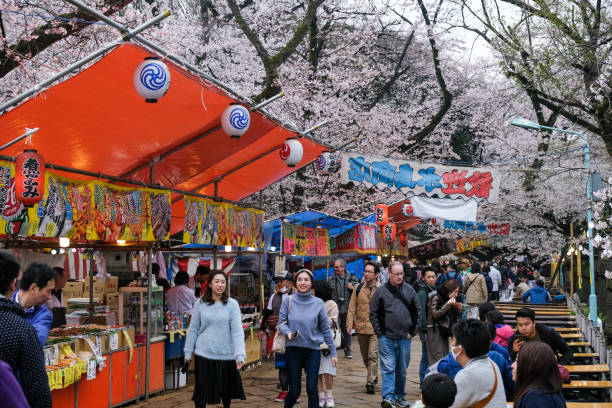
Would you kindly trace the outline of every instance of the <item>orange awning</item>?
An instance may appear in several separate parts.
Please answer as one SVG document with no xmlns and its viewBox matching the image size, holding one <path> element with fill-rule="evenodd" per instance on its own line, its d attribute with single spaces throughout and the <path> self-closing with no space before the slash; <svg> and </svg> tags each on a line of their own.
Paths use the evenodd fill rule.
<svg viewBox="0 0 612 408">
<path fill-rule="evenodd" d="M 123 43 L 88 68 L 73 77 L 46 90 L 38 96 L 23 103 L 0 117 L 0 144 L 6 143 L 24 133 L 25 128 L 39 128 L 28 148 L 37 149 L 49 163 L 143 181 L 150 183 L 149 164 L 161 156 L 162 160 L 154 166 L 154 183 L 173 188 L 214 195 L 214 181 L 218 179 L 218 196 L 230 200 L 238 201 L 262 189 L 314 160 L 326 147 L 308 138 L 300 138 L 304 148 L 303 160 L 295 167 L 290 169 L 280 158 L 277 149 L 286 139 L 298 135 L 258 112 L 252 112 L 250 128 L 240 139 L 232 139 L 220 129 L 220 116 L 224 109 L 235 100 L 218 87 L 202 82 L 200 78 L 165 60 L 172 76 L 168 93 L 155 104 L 146 103 L 133 88 L 132 78 L 134 69 L 145 57 L 153 55 L 150 51 L 132 43 Z M 173 194 L 172 233 L 183 230 L 184 205 L 178 194 Z M 18 143 L 0 153 L 7 155 L 18 155 L 24 148 L 24 143 Z M 80 175 L 71 174 L 72 178 L 88 178 Z"/>
</svg>

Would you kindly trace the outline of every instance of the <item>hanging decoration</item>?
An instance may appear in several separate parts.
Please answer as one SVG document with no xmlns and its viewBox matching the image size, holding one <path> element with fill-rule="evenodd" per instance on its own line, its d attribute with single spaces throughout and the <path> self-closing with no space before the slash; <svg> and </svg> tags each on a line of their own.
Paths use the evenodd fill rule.
<svg viewBox="0 0 612 408">
<path fill-rule="evenodd" d="M 325 152 L 318 156 L 315 162 L 315 167 L 318 172 L 322 174 L 330 174 L 335 172 L 338 168 L 338 163 L 336 159 L 330 152 Z"/>
<path fill-rule="evenodd" d="M 413 207 L 409 204 L 403 204 L 402 209 L 402 214 L 407 217 L 409 217 L 413 215 Z"/>
<path fill-rule="evenodd" d="M 237 103 L 233 103 L 225 109 L 221 116 L 221 123 L 223 130 L 230 138 L 237 139 L 241 136 L 246 133 L 250 125 L 250 113 L 248 109 Z"/>
<path fill-rule="evenodd" d="M 380 226 L 381 226 L 387 223 L 388 219 L 388 206 L 385 204 L 377 204 L 375 208 L 375 223 Z"/>
<path fill-rule="evenodd" d="M 143 97 L 147 103 L 157 103 L 157 100 L 164 96 L 168 89 L 170 84 L 170 73 L 167 65 L 156 57 L 147 57 L 143 62 L 139 64 L 134 73 L 133 80 L 134 86 L 141 97 Z"/>
<path fill-rule="evenodd" d="M 383 236 L 385 243 L 390 244 L 394 242 L 396 237 L 396 225 L 393 223 L 386 223 L 383 227 Z"/>
<path fill-rule="evenodd" d="M 400 244 L 402 247 L 406 247 L 408 244 L 408 234 L 406 231 L 402 231 L 400 234 Z"/>
<path fill-rule="evenodd" d="M 279 152 L 280 154 L 280 158 L 290 167 L 294 167 L 302 160 L 303 154 L 303 147 L 300 141 L 296 139 L 292 138 L 286 141 L 280 148 Z"/>
<path fill-rule="evenodd" d="M 23 150 L 25 151 L 16 158 L 16 180 L 15 187 L 16 199 L 28 208 L 39 202 L 43 199 L 45 175 L 45 162 L 42 156 L 35 150 Z"/>
</svg>

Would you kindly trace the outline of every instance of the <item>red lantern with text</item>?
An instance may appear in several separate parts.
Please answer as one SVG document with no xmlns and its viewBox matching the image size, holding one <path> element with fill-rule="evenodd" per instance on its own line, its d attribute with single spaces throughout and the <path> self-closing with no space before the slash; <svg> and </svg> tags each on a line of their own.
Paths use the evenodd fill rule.
<svg viewBox="0 0 612 408">
<path fill-rule="evenodd" d="M 400 244 L 402 247 L 406 247 L 408 244 L 408 234 L 406 231 L 402 231 L 400 234 Z"/>
<path fill-rule="evenodd" d="M 16 158 L 16 164 L 15 187 L 16 199 L 21 202 L 26 206 L 32 206 L 42 200 L 44 192 L 45 172 L 45 162 L 42 156 L 38 154 L 36 150 L 26 150 Z"/>
<path fill-rule="evenodd" d="M 377 204 L 375 208 L 375 221 L 377 225 L 382 226 L 386 224 L 388 220 L 388 206 L 385 204 Z"/>
<path fill-rule="evenodd" d="M 388 223 L 383 226 L 383 238 L 385 242 L 385 243 L 390 244 L 394 242 L 396 237 L 396 225 L 393 223 Z"/>
</svg>

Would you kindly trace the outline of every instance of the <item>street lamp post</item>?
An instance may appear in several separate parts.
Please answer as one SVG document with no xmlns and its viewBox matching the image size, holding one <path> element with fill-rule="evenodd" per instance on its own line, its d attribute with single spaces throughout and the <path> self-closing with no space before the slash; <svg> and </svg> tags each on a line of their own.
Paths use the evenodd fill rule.
<svg viewBox="0 0 612 408">
<path fill-rule="evenodd" d="M 587 173 L 586 194 L 588 203 L 587 208 L 587 234 L 589 246 L 589 263 L 590 285 L 589 308 L 589 318 L 595 327 L 598 327 L 597 300 L 595 292 L 594 269 L 594 256 L 592 240 L 593 236 L 592 227 L 592 211 L 591 213 L 592 197 L 591 177 L 590 168 L 590 151 L 586 137 L 581 133 L 576 131 L 551 127 L 541 125 L 523 118 L 516 118 L 511 123 L 512 125 L 526 129 L 547 130 L 577 135 L 584 141 L 584 160 Z"/>
</svg>

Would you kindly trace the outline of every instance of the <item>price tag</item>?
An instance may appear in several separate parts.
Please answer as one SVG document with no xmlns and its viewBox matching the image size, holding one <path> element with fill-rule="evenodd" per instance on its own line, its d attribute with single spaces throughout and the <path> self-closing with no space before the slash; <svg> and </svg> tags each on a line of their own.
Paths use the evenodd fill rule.
<svg viewBox="0 0 612 408">
<path fill-rule="evenodd" d="M 115 350 L 118 349 L 119 339 L 118 332 L 112 332 L 109 336 L 109 346 L 111 350 Z"/>
<path fill-rule="evenodd" d="M 169 341 L 170 343 L 174 343 L 175 339 L 174 336 L 175 332 L 174 331 L 170 331 L 170 334 L 169 332 L 170 336 Z"/>
<path fill-rule="evenodd" d="M 96 341 L 96 346 L 98 350 L 102 350 L 101 341 L 100 335 L 95 337 Z"/>
<path fill-rule="evenodd" d="M 90 380 L 95 379 L 97 374 L 96 369 L 96 361 L 97 360 L 93 359 L 87 362 L 87 366 L 86 370 L 87 374 L 87 380 Z"/>
<path fill-rule="evenodd" d="M 48 366 L 52 365 L 51 362 L 51 358 L 50 356 L 51 350 L 46 348 L 45 350 L 44 348 L 45 365 Z"/>
</svg>

